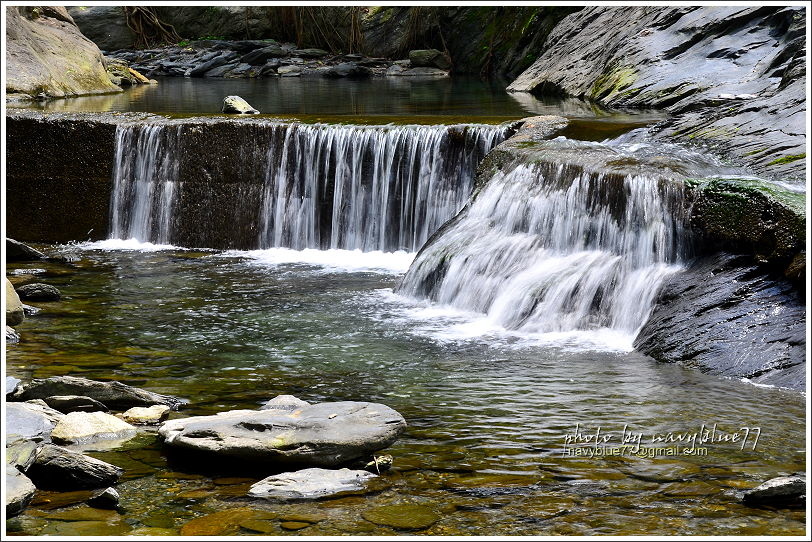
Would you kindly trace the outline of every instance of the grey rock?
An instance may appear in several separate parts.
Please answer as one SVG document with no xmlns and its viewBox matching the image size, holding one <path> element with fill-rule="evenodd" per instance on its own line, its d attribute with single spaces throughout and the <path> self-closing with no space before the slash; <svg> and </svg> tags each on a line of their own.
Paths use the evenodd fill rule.
<svg viewBox="0 0 812 542">
<path fill-rule="evenodd" d="M 6 446 L 22 441 L 27 441 L 47 443 L 51 441 L 51 434 L 54 428 L 64 415 L 53 409 L 27 403 L 7 403 L 5 424 L 6 436 Z"/>
<path fill-rule="evenodd" d="M 6 465 L 12 465 L 22 472 L 25 472 L 35 460 L 39 444 L 33 441 L 20 441 L 12 445 L 6 447 Z"/>
<path fill-rule="evenodd" d="M 41 309 L 40 308 L 29 305 L 23 303 L 22 306 L 24 313 L 25 317 L 33 316 L 34 315 L 41 311 Z"/>
<path fill-rule="evenodd" d="M 7 262 L 32 261 L 45 259 L 46 257 L 43 253 L 25 244 L 10 238 L 6 238 L 5 244 L 6 250 L 5 258 Z"/>
<path fill-rule="evenodd" d="M 16 290 L 21 300 L 34 301 L 58 301 L 61 297 L 60 291 L 54 286 L 42 283 L 33 283 L 20 286 Z"/>
<path fill-rule="evenodd" d="M 800 505 L 805 501 L 806 489 L 805 477 L 801 476 L 782 476 L 771 479 L 752 489 L 744 493 L 743 498 L 744 503 L 750 505 L 771 505 L 775 506 L 794 505 Z"/>
<path fill-rule="evenodd" d="M 304 58 L 321 58 L 326 56 L 330 53 L 322 49 L 314 48 L 308 48 L 304 49 L 299 49 L 293 52 L 297 56 Z M 348 54 L 344 56 L 349 56 Z"/>
<path fill-rule="evenodd" d="M 431 67 L 438 68 L 442 70 L 449 70 L 451 67 L 450 59 L 442 52 L 436 49 L 428 49 L 424 50 L 413 50 L 409 52 L 409 60 L 412 66 L 417 67 Z"/>
<path fill-rule="evenodd" d="M 415 68 L 400 70 L 393 70 L 392 73 L 386 72 L 386 75 L 413 77 L 445 77 L 450 76 L 448 72 L 438 68 L 426 67 L 415 67 Z"/>
<path fill-rule="evenodd" d="M 36 488 L 29 478 L 11 465 L 6 465 L 5 488 L 6 510 L 7 517 L 12 517 L 18 515 L 24 510 L 31 500 L 36 492 Z"/>
<path fill-rule="evenodd" d="M 710 374 L 749 379 L 753 382 L 801 390 L 805 390 L 805 305 L 802 297 L 792 284 L 755 262 L 749 256 L 718 254 L 697 259 L 686 271 L 674 275 L 664 283 L 652 314 L 634 341 L 635 348 L 659 361 L 684 364 Z"/>
<path fill-rule="evenodd" d="M 216 415 L 172 420 L 164 423 L 158 431 L 168 447 L 179 452 L 191 452 L 231 459 L 264 462 L 271 464 L 331 467 L 371 454 L 392 444 L 406 427 L 403 417 L 392 409 L 381 404 L 349 401 L 310 405 L 293 412 L 275 410 L 253 411 L 239 410 L 220 413 Z"/>
<path fill-rule="evenodd" d="M 290 412 L 310 405 L 310 403 L 299 399 L 291 395 L 278 395 L 265 403 L 264 405 L 260 407 L 260 410 L 278 410 Z"/>
<path fill-rule="evenodd" d="M 352 62 L 348 62 L 332 66 L 322 72 L 323 77 L 330 78 L 362 78 L 371 76 L 372 73 L 370 69 Z"/>
<path fill-rule="evenodd" d="M 248 493 L 249 497 L 262 498 L 272 500 L 297 500 L 316 499 L 343 494 L 350 492 L 355 493 L 362 491 L 369 480 L 378 476 L 365 470 L 352 470 L 345 468 L 334 470 L 318 468 L 308 468 L 292 472 L 288 472 L 270 476 L 252 485 Z"/>
<path fill-rule="evenodd" d="M 403 74 L 406 69 L 403 65 L 398 64 L 394 64 L 388 68 L 385 72 L 385 76 L 398 76 Z"/>
<path fill-rule="evenodd" d="M 232 61 L 212 69 L 204 73 L 204 77 L 223 77 L 238 65 L 238 61 Z"/>
<path fill-rule="evenodd" d="M 271 59 L 262 66 L 258 74 L 259 76 L 263 76 L 267 75 L 276 74 L 276 70 L 281 64 L 278 59 Z"/>
<path fill-rule="evenodd" d="M 123 9 L 119 6 L 84 6 L 80 7 L 72 6 L 67 7 L 67 11 L 73 18 L 82 33 L 104 50 L 110 51 L 129 48 L 135 44 L 135 36 L 128 26 Z"/>
<path fill-rule="evenodd" d="M 38 450 L 35 461 L 27 470 L 27 474 L 37 487 L 44 489 L 59 490 L 72 490 L 100 488 L 107 487 L 117 482 L 123 472 L 123 469 L 100 460 L 47 443 Z"/>
<path fill-rule="evenodd" d="M 5 334 L 6 344 L 17 344 L 20 340 L 20 336 L 15 330 L 15 329 L 7 325 L 5 327 Z"/>
<path fill-rule="evenodd" d="M 98 401 L 87 396 L 65 395 L 58 395 L 44 398 L 43 400 L 48 406 L 65 414 L 72 412 L 93 412 L 95 411 L 108 412 L 109 410 L 105 405 Z"/>
<path fill-rule="evenodd" d="M 108 488 L 96 491 L 95 491 L 86 503 L 95 508 L 106 509 L 119 509 L 120 496 L 117 490 L 109 486 Z"/>
<path fill-rule="evenodd" d="M 137 434 L 135 427 L 112 415 L 102 412 L 71 412 L 63 417 L 52 430 L 51 437 L 54 442 L 62 444 L 85 444 L 103 440 L 125 440 L 133 437 Z"/>
<path fill-rule="evenodd" d="M 255 76 L 260 70 L 251 65 L 246 63 L 241 63 L 236 66 L 228 73 L 224 76 L 231 78 L 243 78 Z"/>
<path fill-rule="evenodd" d="M 273 45 L 252 51 L 241 57 L 240 62 L 255 66 L 262 65 L 270 59 L 288 56 L 288 52 L 277 45 Z"/>
<path fill-rule="evenodd" d="M 5 394 L 8 395 L 12 394 L 17 388 L 21 381 L 21 380 L 16 378 L 12 376 L 5 376 Z"/>
<path fill-rule="evenodd" d="M 805 21 L 803 8 L 776 6 L 652 7 L 648 6 L 592 6 L 567 16 L 551 31 L 537 61 L 508 86 L 508 91 L 581 97 L 611 106 L 666 108 L 673 116 L 652 131 L 660 136 L 700 145 L 754 168 L 761 174 L 804 180 L 805 118 Z"/>
<path fill-rule="evenodd" d="M 276 70 L 278 74 L 283 77 L 293 77 L 300 76 L 302 71 L 301 67 L 293 65 L 287 65 L 281 66 Z"/>
<path fill-rule="evenodd" d="M 238 96 L 227 96 L 223 102 L 222 112 L 233 114 L 257 114 L 260 112 L 255 109 L 244 99 Z"/>
<path fill-rule="evenodd" d="M 227 51 L 218 54 L 214 57 L 192 68 L 189 72 L 189 76 L 194 77 L 201 77 L 205 74 L 228 63 L 237 57 L 237 53 L 232 51 Z"/>
<path fill-rule="evenodd" d="M 117 381 L 102 382 L 79 377 L 61 376 L 44 379 L 34 379 L 30 383 L 21 385 L 13 396 L 13 400 L 22 401 L 33 399 L 42 399 L 57 395 L 73 395 L 90 397 L 102 403 L 110 409 L 121 410 L 136 406 L 149 406 L 157 404 L 164 404 L 175 410 L 186 402 L 175 397 L 151 392 L 123 384 Z"/>
</svg>

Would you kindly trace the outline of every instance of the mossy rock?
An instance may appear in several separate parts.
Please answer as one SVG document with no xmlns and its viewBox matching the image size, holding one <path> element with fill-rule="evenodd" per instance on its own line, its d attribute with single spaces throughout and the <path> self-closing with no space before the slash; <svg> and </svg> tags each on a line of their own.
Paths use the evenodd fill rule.
<svg viewBox="0 0 812 542">
<path fill-rule="evenodd" d="M 805 247 L 806 235 L 805 194 L 791 191 L 769 182 L 753 179 L 728 178 L 694 181 L 687 182 L 692 197 L 691 224 L 705 241 L 720 248 L 746 250 L 762 261 L 788 263 Z"/>
</svg>

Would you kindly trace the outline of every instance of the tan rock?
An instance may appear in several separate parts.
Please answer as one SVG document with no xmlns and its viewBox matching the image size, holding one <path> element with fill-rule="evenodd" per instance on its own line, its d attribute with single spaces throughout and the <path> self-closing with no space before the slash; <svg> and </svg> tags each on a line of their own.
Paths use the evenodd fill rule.
<svg viewBox="0 0 812 542">
<path fill-rule="evenodd" d="M 102 412 L 71 412 L 62 418 L 51 433 L 52 441 L 60 443 L 85 443 L 99 440 L 132 438 L 136 433 L 136 429 L 131 425 L 112 415 Z"/>
<path fill-rule="evenodd" d="M 6 323 L 10 326 L 15 326 L 21 323 L 24 319 L 24 312 L 23 307 L 18 295 L 10 281 L 6 277 L 5 281 L 6 299 Z"/>
<path fill-rule="evenodd" d="M 121 417 L 126 423 L 143 425 L 156 424 L 166 419 L 170 411 L 170 407 L 163 405 L 154 405 L 149 407 L 133 407 L 123 413 Z"/>
</svg>

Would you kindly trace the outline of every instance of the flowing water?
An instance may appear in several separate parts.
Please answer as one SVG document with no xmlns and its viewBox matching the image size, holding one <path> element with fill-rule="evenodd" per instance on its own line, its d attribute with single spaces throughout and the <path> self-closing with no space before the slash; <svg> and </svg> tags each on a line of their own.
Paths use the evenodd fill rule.
<svg viewBox="0 0 812 542">
<path fill-rule="evenodd" d="M 23 378 L 66 374 L 114 380 L 188 398 L 191 405 L 176 416 L 207 414 L 234 408 L 254 408 L 276 394 L 289 393 L 309 401 L 368 400 L 385 403 L 403 413 L 410 427 L 390 450 L 395 464 L 376 494 L 309 503 L 267 505 L 242 498 L 256 476 L 192 470 L 190 466 L 169 463 L 150 431 L 123 449 L 90 453 L 126 469 L 119 490 L 126 513 L 59 511 L 67 498 L 54 493 L 41 493 L 30 510 L 7 524 L 11 532 L 34 534 L 176 534 L 185 522 L 229 507 L 250 508 L 257 517 L 274 519 L 246 525 L 285 535 L 284 519 L 305 515 L 313 522 L 298 532 L 303 535 L 395 533 L 362 517 L 372 507 L 419 503 L 442 517 L 421 534 L 537 535 L 542 534 L 802 534 L 804 510 L 750 509 L 740 504 L 737 493 L 773 476 L 805 470 L 804 399 L 797 394 L 711 377 L 678 366 L 662 365 L 632 351 L 592 346 L 586 341 L 522 333 L 460 334 L 455 329 L 475 322 L 475 315 L 395 295 L 392 291 L 414 255 L 282 249 L 246 252 L 191 251 L 112 241 L 79 248 L 65 247 L 62 252 L 78 258 L 72 262 L 10 265 L 18 280 L 26 272 L 59 287 L 64 296 L 61 302 L 37 304 L 42 310 L 19 327 L 23 341 L 7 350 L 7 373 Z M 762 428 L 757 447 L 722 442 L 705 445 L 707 454 L 648 457 L 645 453 L 591 458 L 565 454 L 565 439 L 578 425 L 585 434 L 601 429 L 618 443 L 624 427 L 642 433 L 647 447 L 654 432 L 698 432 L 702 424 L 730 432 L 743 427 Z M 257 534 L 247 527 L 233 532 Z"/>
</svg>

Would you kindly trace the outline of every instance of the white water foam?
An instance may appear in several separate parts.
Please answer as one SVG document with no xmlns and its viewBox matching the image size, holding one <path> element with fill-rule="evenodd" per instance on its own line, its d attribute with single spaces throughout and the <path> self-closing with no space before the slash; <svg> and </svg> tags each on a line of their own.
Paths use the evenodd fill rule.
<svg viewBox="0 0 812 542">
<path fill-rule="evenodd" d="M 319 267 L 326 271 L 353 272 L 375 272 L 389 274 L 401 274 L 406 273 L 416 254 L 404 251 L 390 252 L 375 251 L 363 252 L 359 249 L 354 250 L 332 249 L 327 250 L 307 249 L 297 250 L 286 248 L 271 248 L 262 250 L 240 251 L 230 251 L 223 253 L 224 256 L 245 257 L 250 258 L 254 264 L 271 267 L 285 265 L 298 264 Z"/>
<path fill-rule="evenodd" d="M 75 245 L 76 248 L 87 250 L 120 251 L 155 252 L 169 250 L 188 250 L 184 248 L 167 244 L 156 244 L 149 242 L 142 242 L 135 238 L 128 239 L 108 239 L 92 242 L 85 242 Z"/>
</svg>

